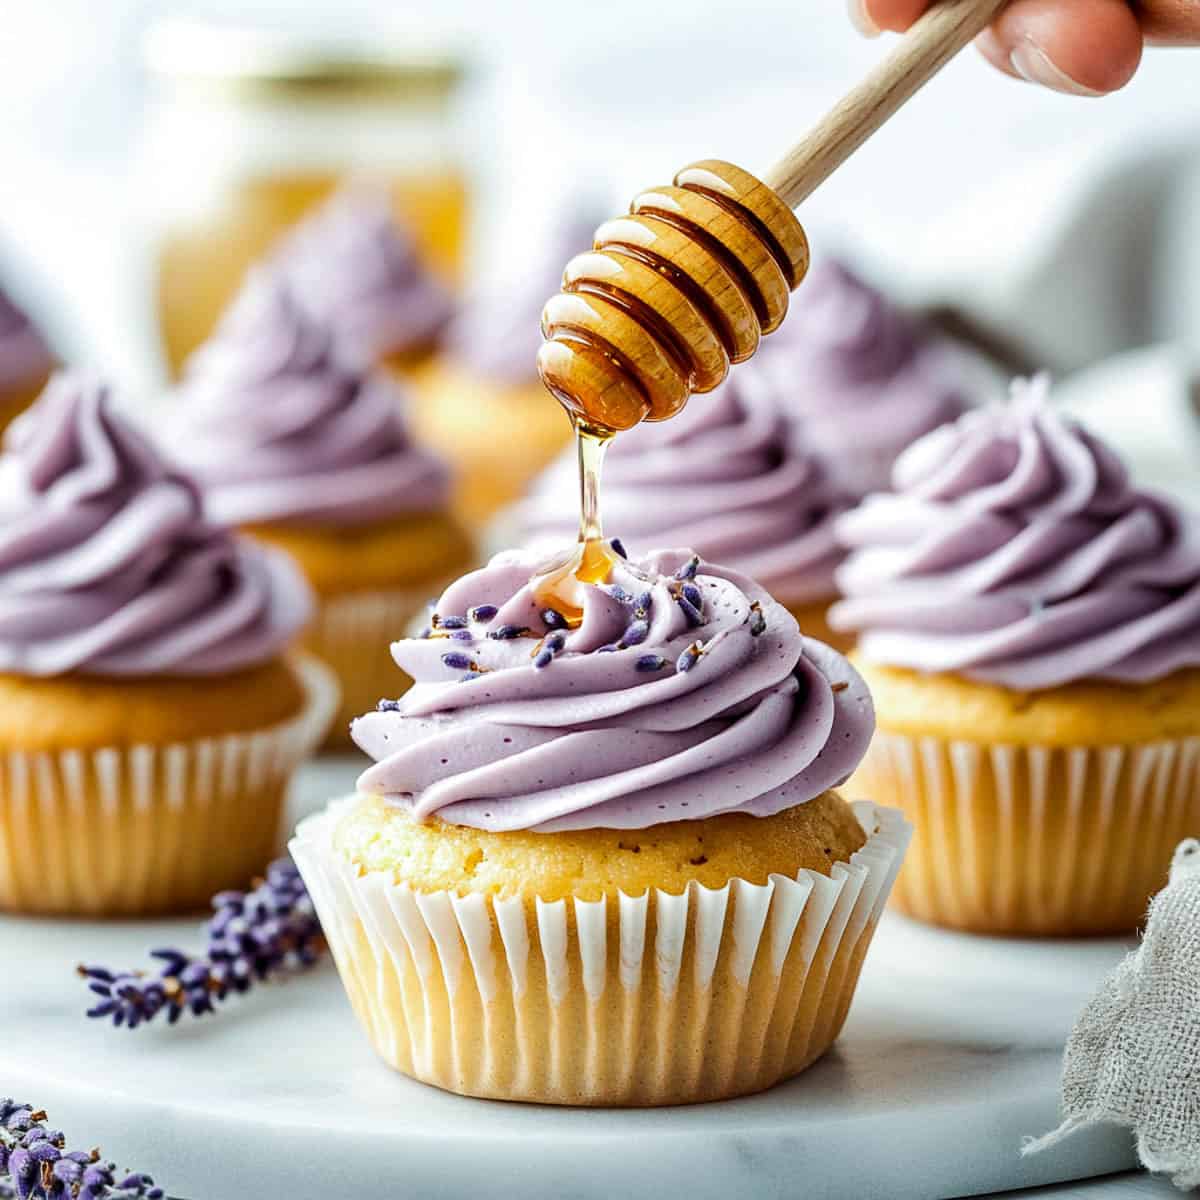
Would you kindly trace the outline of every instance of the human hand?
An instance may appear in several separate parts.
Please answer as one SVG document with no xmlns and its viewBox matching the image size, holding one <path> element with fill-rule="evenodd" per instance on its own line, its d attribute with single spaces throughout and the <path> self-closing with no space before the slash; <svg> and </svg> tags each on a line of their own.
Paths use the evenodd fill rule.
<svg viewBox="0 0 1200 1200">
<path fill-rule="evenodd" d="M 1137 70 L 1144 44 L 1200 45 L 1200 3 L 1192 0 L 1013 0 L 976 42 L 986 59 L 1005 74 L 1070 94 L 1099 96 L 1124 86 Z M 852 20 L 860 30 L 871 37 L 885 30 L 904 31 L 930 6 L 930 0 L 848 0 Z"/>
</svg>

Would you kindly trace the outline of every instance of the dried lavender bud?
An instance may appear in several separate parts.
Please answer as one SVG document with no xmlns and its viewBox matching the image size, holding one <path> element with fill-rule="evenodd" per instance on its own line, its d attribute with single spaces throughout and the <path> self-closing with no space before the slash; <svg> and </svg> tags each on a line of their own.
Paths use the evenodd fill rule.
<svg viewBox="0 0 1200 1200">
<path fill-rule="evenodd" d="M 101 1160 L 98 1151 L 66 1151 L 63 1132 L 45 1127 L 46 1113 L 0 1097 L 0 1200 L 162 1200 L 164 1193 L 149 1176 L 139 1173 L 127 1174 L 118 1179 L 115 1165 Z"/>
<path fill-rule="evenodd" d="M 469 655 L 461 652 L 448 652 L 441 655 L 441 662 L 448 668 L 461 671 L 473 670 L 478 666 Z"/>
<path fill-rule="evenodd" d="M 482 677 L 482 672 L 471 672 L 459 677 L 457 681 L 459 683 L 471 682 Z"/>
<path fill-rule="evenodd" d="M 478 623 L 486 623 L 494 618 L 497 614 L 499 610 L 497 606 L 493 604 L 482 604 L 469 609 L 467 615 L 470 621 Z"/>
<path fill-rule="evenodd" d="M 423 640 L 431 638 L 433 631 L 431 626 L 425 626 L 418 635 L 418 638 Z"/>
<path fill-rule="evenodd" d="M 540 615 L 543 622 L 549 630 L 566 630 L 569 626 L 567 619 L 558 611 L 551 607 L 541 611 Z"/>
<path fill-rule="evenodd" d="M 455 615 L 445 616 L 440 618 L 440 627 L 449 630 L 456 630 L 468 628 L 468 620 L 466 616 Z"/>
<path fill-rule="evenodd" d="M 649 632 L 649 623 L 643 619 L 639 619 L 632 622 L 626 629 L 622 635 L 618 645 L 623 648 L 638 645 L 644 642 Z"/>
<path fill-rule="evenodd" d="M 665 668 L 668 664 L 666 659 L 660 655 L 654 654 L 650 655 L 644 655 L 638 658 L 635 663 L 635 667 L 638 671 L 645 672 L 656 672 Z"/>
<path fill-rule="evenodd" d="M 622 559 L 628 559 L 628 553 L 619 537 L 614 537 L 609 540 L 609 544 L 613 551 L 619 555 Z"/>
<path fill-rule="evenodd" d="M 644 619 L 649 616 L 653 603 L 653 594 L 648 590 L 641 593 L 637 598 L 635 603 L 634 614 L 636 618 Z"/>
<path fill-rule="evenodd" d="M 451 639 L 466 643 L 473 643 L 475 639 L 473 633 L 468 629 L 454 631 L 449 635 Z"/>
<path fill-rule="evenodd" d="M 700 562 L 699 556 L 693 555 L 688 561 L 675 572 L 674 579 L 682 581 L 689 581 L 694 579 L 698 569 Z"/>
<path fill-rule="evenodd" d="M 529 627 L 507 624 L 501 626 L 497 629 L 489 632 L 487 637 L 498 640 L 509 640 L 524 636 L 530 633 Z"/>
<path fill-rule="evenodd" d="M 767 629 L 765 617 L 762 612 L 759 602 L 755 601 L 750 605 L 749 627 L 749 631 L 752 637 L 756 637 L 761 636 Z"/>
<path fill-rule="evenodd" d="M 680 590 L 682 597 L 688 601 L 691 605 L 699 611 L 703 612 L 704 602 L 702 592 L 694 583 L 688 582 L 683 584 Z"/>
<path fill-rule="evenodd" d="M 693 668 L 699 660 L 703 653 L 703 645 L 699 642 L 694 642 L 681 653 L 676 662 L 676 669 L 681 673 L 685 673 Z"/>
<path fill-rule="evenodd" d="M 174 1024 L 185 1012 L 195 1016 L 216 1012 L 215 1005 L 277 975 L 299 971 L 316 961 L 324 947 L 321 929 L 299 871 L 288 857 L 269 864 L 265 876 L 249 892 L 227 891 L 212 897 L 214 914 L 205 927 L 206 943 L 204 954 L 196 957 L 174 947 L 150 951 L 160 963 L 157 975 L 134 971 L 116 972 L 102 966 L 82 965 L 77 969 L 99 1001 L 86 1013 L 91 1018 L 111 1018 L 115 1025 L 136 1028 L 165 1012 L 168 1023 Z"/>
<path fill-rule="evenodd" d="M 377 712 L 396 712 L 401 711 L 402 706 L 400 701 L 396 699 L 380 699 L 377 704 Z"/>
<path fill-rule="evenodd" d="M 549 666 L 554 660 L 554 652 L 547 648 L 543 648 L 536 653 L 533 659 L 533 665 L 535 669 L 543 669 Z"/>
<path fill-rule="evenodd" d="M 706 623 L 702 610 L 693 603 L 682 592 L 674 597 L 690 626 L 696 627 Z"/>
<path fill-rule="evenodd" d="M 634 600 L 633 596 L 619 585 L 613 584 L 606 589 L 611 596 L 619 602 L 623 604 L 629 605 L 633 604 Z"/>
<path fill-rule="evenodd" d="M 559 630 L 548 634 L 543 640 L 543 645 L 557 654 L 565 648 L 567 637 L 566 631 Z"/>
</svg>

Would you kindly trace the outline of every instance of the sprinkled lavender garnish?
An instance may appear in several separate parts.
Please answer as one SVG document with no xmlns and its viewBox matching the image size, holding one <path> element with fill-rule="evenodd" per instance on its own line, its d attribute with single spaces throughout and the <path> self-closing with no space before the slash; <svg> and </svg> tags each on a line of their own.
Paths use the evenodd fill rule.
<svg viewBox="0 0 1200 1200">
<path fill-rule="evenodd" d="M 615 652 L 622 648 L 621 646 L 615 643 L 609 643 L 598 647 L 595 652 L 598 653 L 606 653 Z"/>
<path fill-rule="evenodd" d="M 619 641 L 618 646 L 622 648 L 631 647 L 643 643 L 649 632 L 649 623 L 644 619 L 636 619 L 626 628 Z"/>
<path fill-rule="evenodd" d="M 682 596 L 697 610 L 702 611 L 704 603 L 702 594 L 699 588 L 694 583 L 688 582 L 683 584 L 680 590 Z"/>
<path fill-rule="evenodd" d="M 559 612 L 553 608 L 545 608 L 540 614 L 542 620 L 548 629 L 553 630 L 564 630 L 568 628 L 569 624 L 566 618 Z"/>
<path fill-rule="evenodd" d="M 628 553 L 619 537 L 614 537 L 609 540 L 609 544 L 613 551 L 619 555 L 622 559 L 628 559 Z"/>
<path fill-rule="evenodd" d="M 634 614 L 636 618 L 643 619 L 648 618 L 653 604 L 653 596 L 651 592 L 647 590 L 642 592 L 635 601 Z"/>
<path fill-rule="evenodd" d="M 543 640 L 543 644 L 557 654 L 565 648 L 567 639 L 567 635 L 566 631 L 554 631 L 546 636 Z"/>
<path fill-rule="evenodd" d="M 425 626 L 417 636 L 421 639 L 430 639 L 432 636 L 433 630 L 431 626 Z"/>
<path fill-rule="evenodd" d="M 462 630 L 456 630 L 450 633 L 450 639 L 466 643 L 473 643 L 475 639 L 473 633 L 467 628 Z"/>
<path fill-rule="evenodd" d="M 493 604 L 483 604 L 475 606 L 468 610 L 468 617 L 470 621 L 478 623 L 486 623 L 491 620 L 497 615 L 499 610 L 497 606 Z"/>
<path fill-rule="evenodd" d="M 212 898 L 214 914 L 205 926 L 206 947 L 198 958 L 176 948 L 153 949 L 150 955 L 162 963 L 156 974 L 134 971 L 117 972 L 101 966 L 82 965 L 77 969 L 99 1000 L 86 1014 L 94 1018 L 111 1017 L 114 1025 L 135 1028 L 165 1012 L 168 1023 L 173 1024 L 186 1012 L 194 1016 L 216 1012 L 214 1005 L 278 975 L 292 973 L 313 965 L 324 947 L 321 929 L 299 871 L 288 857 L 269 864 L 265 876 L 249 892 L 224 891 Z"/>
<path fill-rule="evenodd" d="M 497 640 L 509 640 L 525 636 L 531 632 L 529 627 L 506 624 L 488 633 L 489 638 Z"/>
<path fill-rule="evenodd" d="M 114 1164 L 101 1159 L 98 1151 L 67 1151 L 63 1132 L 46 1127 L 47 1113 L 6 1098 L 0 1098 L 0 1200 L 162 1200 L 164 1193 L 149 1176 L 141 1173 L 119 1174 Z"/>
<path fill-rule="evenodd" d="M 448 668 L 459 671 L 478 670 L 478 664 L 467 654 L 460 652 L 448 652 L 441 656 L 442 663 Z"/>
<path fill-rule="evenodd" d="M 382 699 L 377 702 L 377 712 L 399 712 L 402 708 L 402 704 L 400 700 L 396 699 Z"/>
<path fill-rule="evenodd" d="M 623 604 L 630 605 L 634 604 L 634 597 L 619 585 L 614 584 L 607 587 L 607 591 L 614 599 Z"/>
<path fill-rule="evenodd" d="M 565 649 L 567 634 L 565 630 L 557 630 L 548 634 L 538 643 L 533 653 L 533 666 L 537 669 L 543 669 L 551 664 L 556 656 Z"/>
<path fill-rule="evenodd" d="M 675 572 L 674 579 L 682 581 L 690 581 L 694 579 L 700 563 L 700 557 L 694 554 L 688 561 Z"/>
<path fill-rule="evenodd" d="M 434 624 L 446 630 L 457 630 L 466 629 L 469 623 L 467 616 L 454 615 L 439 617 L 435 616 Z"/>
<path fill-rule="evenodd" d="M 640 656 L 635 663 L 635 668 L 641 672 L 655 672 L 663 670 L 668 664 L 667 659 L 660 655 L 656 654 Z"/>
<path fill-rule="evenodd" d="M 752 637 L 756 637 L 761 636 L 767 629 L 765 617 L 758 601 L 753 601 L 750 607 L 749 626 L 749 631 Z"/>
<path fill-rule="evenodd" d="M 679 656 L 676 663 L 677 672 L 685 673 L 691 670 L 696 664 L 704 652 L 702 644 L 697 641 L 688 646 Z"/>
</svg>

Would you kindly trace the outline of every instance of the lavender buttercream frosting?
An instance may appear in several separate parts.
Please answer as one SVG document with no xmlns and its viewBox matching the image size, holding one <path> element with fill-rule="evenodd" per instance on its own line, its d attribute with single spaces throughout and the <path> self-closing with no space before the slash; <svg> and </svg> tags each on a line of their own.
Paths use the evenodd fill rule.
<svg viewBox="0 0 1200 1200">
<path fill-rule="evenodd" d="M 827 461 L 839 488 L 855 497 L 886 488 L 895 456 L 919 437 L 958 416 L 966 407 L 960 369 L 944 343 L 929 336 L 914 320 L 840 262 L 829 260 L 812 269 L 780 330 L 769 338 L 747 370 L 767 378 L 787 409 L 803 422 L 806 442 Z"/>
<path fill-rule="evenodd" d="M 850 504 L 834 483 L 827 467 L 803 442 L 803 431 L 787 418 L 771 392 L 756 376 L 736 375 L 710 395 L 697 397 L 671 421 L 641 424 L 615 438 L 609 450 L 602 483 L 604 517 L 610 528 L 639 543 L 692 546 L 709 560 L 722 562 L 750 577 L 787 604 L 823 601 L 837 593 L 833 572 L 843 556 L 835 535 L 835 516 Z M 573 448 L 558 459 L 533 485 L 529 497 L 515 510 L 523 542 L 541 548 L 570 537 L 578 504 L 578 475 Z"/>
<path fill-rule="evenodd" d="M 900 457 L 893 472 L 896 494 L 875 496 L 841 519 L 838 532 L 853 552 L 837 576 L 847 598 L 830 611 L 833 626 L 859 632 L 859 650 L 869 660 L 931 672 L 951 672 L 1017 689 L 1036 690 L 1090 678 L 1135 683 L 1158 679 L 1181 667 L 1200 667 L 1200 518 L 1157 493 L 1135 488 L 1117 455 L 1085 430 L 1049 407 L 1045 377 L 1017 384 L 1010 404 L 973 412 L 922 439 Z"/>
<path fill-rule="evenodd" d="M 116 676 L 213 674 L 263 663 L 283 650 L 308 620 L 311 594 L 287 557 L 258 547 L 206 522 L 197 485 L 162 460 L 149 444 L 114 412 L 105 389 L 79 375 L 57 375 L 35 406 L 17 419 L 7 434 L 0 462 L 0 671 L 45 677 L 70 672 Z"/>
<path fill-rule="evenodd" d="M 0 289 L 0 392 L 23 386 L 42 378 L 53 368 L 54 360 L 47 345 L 25 312 Z"/>
<path fill-rule="evenodd" d="M 178 399 L 162 428 L 162 438 L 203 483 L 210 517 L 223 523 L 351 524 L 440 509 L 447 502 L 450 485 L 449 469 L 439 458 L 414 445 L 407 429 L 401 386 L 381 374 L 369 372 L 344 360 L 327 327 L 305 314 L 285 283 L 267 271 L 254 273 L 212 339 L 190 359 Z"/>
<path fill-rule="evenodd" d="M 494 831 L 640 827 L 731 812 L 765 816 L 799 805 L 844 781 L 860 761 L 874 729 L 873 707 L 865 685 L 847 661 L 827 646 L 804 638 L 791 615 L 748 578 L 679 551 L 664 551 L 614 567 L 605 584 L 579 585 L 583 622 L 572 631 L 535 602 L 529 582 L 537 560 L 528 554 L 507 553 L 450 586 L 438 602 L 432 635 L 394 643 L 393 659 L 417 681 L 408 693 L 353 722 L 353 739 L 377 761 L 360 779 L 361 790 L 382 795 L 416 815 Z"/>
<path fill-rule="evenodd" d="M 455 307 L 450 291 L 427 269 L 410 234 L 399 224 L 385 193 L 362 188 L 351 188 L 339 193 L 294 229 L 280 244 L 273 260 L 309 313 L 335 333 L 341 353 L 357 362 L 370 363 L 387 354 L 417 350 L 433 343 L 442 333 Z"/>
</svg>

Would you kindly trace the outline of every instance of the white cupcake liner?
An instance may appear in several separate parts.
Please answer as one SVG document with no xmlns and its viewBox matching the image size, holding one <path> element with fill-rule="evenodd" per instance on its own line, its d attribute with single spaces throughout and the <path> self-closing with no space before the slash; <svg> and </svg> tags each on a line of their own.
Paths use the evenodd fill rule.
<svg viewBox="0 0 1200 1200">
<path fill-rule="evenodd" d="M 916 827 L 916 837 L 892 899 L 896 907 L 921 920 L 982 932 L 1048 935 L 1131 931 L 1144 916 L 1150 896 L 1164 884 L 1173 848 L 1183 837 L 1200 835 L 1200 736 L 1135 745 L 1061 747 L 980 743 L 879 731 L 850 785 L 899 806 Z"/>
<path fill-rule="evenodd" d="M 380 872 L 363 873 L 333 850 L 333 830 L 354 796 L 303 822 L 291 844 L 356 1013 L 378 1052 L 391 1066 L 425 1082 L 464 1094 L 551 1103 L 648 1105 L 708 1100 L 760 1090 L 801 1070 L 829 1047 L 844 1022 L 862 961 L 912 831 L 900 813 L 865 803 L 853 806 L 869 840 L 848 862 L 833 865 L 830 877 L 805 869 L 794 879 L 775 874 L 761 887 L 739 878 L 714 891 L 693 882 L 678 896 L 661 891 L 590 901 L 497 900 L 480 894 L 420 893 Z"/>
<path fill-rule="evenodd" d="M 244 884 L 269 861 L 279 845 L 286 788 L 293 770 L 320 743 L 337 702 L 338 689 L 330 670 L 306 654 L 291 658 L 306 693 L 305 707 L 294 719 L 263 729 L 179 743 L 0 754 L 0 910 L 34 913 L 125 915 L 203 907 L 215 891 Z"/>
<path fill-rule="evenodd" d="M 320 598 L 315 616 L 304 636 L 304 646 L 329 666 L 338 678 L 342 698 L 330 724 L 327 746 L 349 746 L 349 722 L 374 707 L 381 698 L 394 698 L 406 691 L 411 681 L 391 660 L 389 644 L 407 634 L 415 618 L 424 610 L 438 585 L 436 581 L 423 588 L 354 592 Z"/>
</svg>

